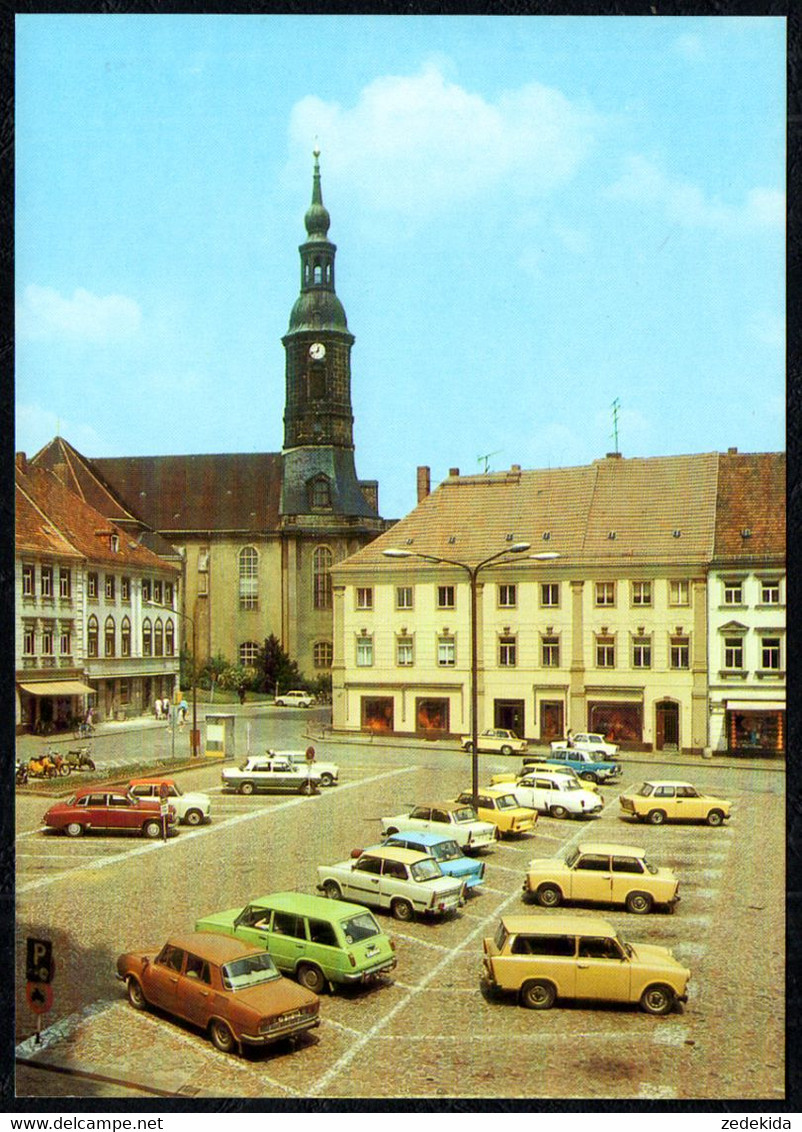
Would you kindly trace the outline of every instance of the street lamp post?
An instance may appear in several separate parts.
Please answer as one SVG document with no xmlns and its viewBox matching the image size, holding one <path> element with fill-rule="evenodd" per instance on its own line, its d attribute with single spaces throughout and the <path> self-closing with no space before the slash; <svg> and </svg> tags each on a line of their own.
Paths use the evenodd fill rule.
<svg viewBox="0 0 802 1132">
<path fill-rule="evenodd" d="M 414 557 L 436 564 L 448 564 L 465 570 L 469 577 L 470 593 L 470 633 L 471 653 L 470 676 L 471 730 L 471 781 L 472 803 L 475 810 L 478 803 L 479 778 L 478 747 L 478 612 L 478 575 L 481 570 L 508 554 L 522 554 L 531 548 L 528 542 L 519 542 L 503 549 L 474 565 L 447 558 L 399 549 L 388 548 L 382 552 L 388 558 L 400 559 Z M 544 552 L 529 556 L 537 561 L 552 560 L 560 557 L 558 552 Z"/>
<path fill-rule="evenodd" d="M 196 669 L 197 647 L 197 636 L 196 623 L 194 617 L 175 609 L 171 606 L 145 600 L 144 605 L 151 608 L 163 609 L 178 618 L 182 618 L 190 623 L 192 636 L 192 727 L 190 741 L 192 756 L 198 756 L 199 738 L 197 726 L 197 676 Z M 173 755 L 174 751 L 175 724 L 173 725 Z"/>
</svg>

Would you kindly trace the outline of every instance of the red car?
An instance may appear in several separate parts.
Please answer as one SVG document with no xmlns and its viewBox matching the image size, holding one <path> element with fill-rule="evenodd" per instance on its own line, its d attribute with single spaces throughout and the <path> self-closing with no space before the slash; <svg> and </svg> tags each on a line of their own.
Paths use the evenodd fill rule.
<svg viewBox="0 0 802 1132">
<path fill-rule="evenodd" d="M 158 801 L 137 798 L 122 789 L 102 788 L 95 787 L 80 790 L 67 800 L 58 802 L 51 807 L 44 816 L 43 821 L 46 826 L 63 831 L 69 836 L 76 837 L 89 830 L 114 831 L 136 831 L 149 838 L 157 838 L 163 834 L 163 819 Z M 174 806 L 169 806 L 166 818 L 168 829 L 176 824 L 176 812 Z"/>
<path fill-rule="evenodd" d="M 245 1045 L 265 1045 L 295 1036 L 319 1025 L 319 999 L 316 994 L 281 976 L 268 952 L 231 936 L 202 932 L 172 936 L 157 954 L 136 952 L 122 954 L 117 961 L 117 977 L 126 983 L 130 1005 L 140 1010 L 152 1005 L 181 1018 L 207 1032 L 215 1046 L 223 1052 L 230 1052 Z"/>
</svg>

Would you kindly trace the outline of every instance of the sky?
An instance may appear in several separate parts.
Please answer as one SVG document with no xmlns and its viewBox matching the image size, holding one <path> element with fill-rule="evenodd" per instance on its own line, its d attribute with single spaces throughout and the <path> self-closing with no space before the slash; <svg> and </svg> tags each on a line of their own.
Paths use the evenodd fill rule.
<svg viewBox="0 0 802 1132">
<path fill-rule="evenodd" d="M 785 438 L 785 20 L 767 17 L 117 15 L 17 14 L 15 116 L 16 449 L 31 455 L 58 434 L 89 457 L 281 450 L 283 438 L 284 352 L 281 341 L 300 288 L 300 256 L 317 144 L 332 241 L 337 245 L 336 286 L 353 334 L 352 387 L 357 474 L 379 481 L 381 514 L 400 518 L 416 504 L 416 466 L 429 465 L 433 487 L 450 473 L 582 465 L 617 449 L 627 458 L 721 450 L 780 451 Z"/>
</svg>

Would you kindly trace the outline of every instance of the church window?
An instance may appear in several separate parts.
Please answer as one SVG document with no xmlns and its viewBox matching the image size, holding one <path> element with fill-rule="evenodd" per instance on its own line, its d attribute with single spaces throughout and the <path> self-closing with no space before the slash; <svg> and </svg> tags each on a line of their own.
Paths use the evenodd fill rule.
<svg viewBox="0 0 802 1132">
<path fill-rule="evenodd" d="M 322 271 L 322 266 L 319 261 L 314 264 L 314 270 L 313 281 L 315 284 L 319 284 L 323 282 Z"/>
<path fill-rule="evenodd" d="M 257 550 L 252 545 L 242 549 L 239 554 L 239 608 L 251 610 L 258 608 L 258 564 L 259 558 Z"/>
<path fill-rule="evenodd" d="M 242 666 L 247 667 L 255 667 L 257 663 L 259 652 L 259 646 L 257 642 L 253 641 L 246 641 L 239 645 L 239 661 Z"/>
<path fill-rule="evenodd" d="M 330 609 L 332 604 L 332 588 L 330 572 L 332 564 L 332 552 L 327 546 L 320 546 L 315 549 L 313 560 L 313 590 L 314 608 L 319 609 Z"/>
<path fill-rule="evenodd" d="M 331 641 L 321 641 L 315 643 L 313 649 L 313 663 L 315 668 L 319 669 L 323 668 L 326 669 L 332 667 L 333 657 L 333 646 Z"/>
</svg>

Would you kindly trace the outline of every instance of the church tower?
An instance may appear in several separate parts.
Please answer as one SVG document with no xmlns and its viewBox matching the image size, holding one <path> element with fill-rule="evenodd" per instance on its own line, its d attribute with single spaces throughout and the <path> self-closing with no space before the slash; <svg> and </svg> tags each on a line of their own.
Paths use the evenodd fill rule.
<svg viewBox="0 0 802 1132">
<path fill-rule="evenodd" d="M 301 292 L 291 311 L 288 330 L 284 337 L 286 382 L 281 513 L 285 520 L 290 516 L 322 516 L 378 519 L 371 485 L 360 485 L 355 472 L 351 391 L 351 349 L 355 337 L 349 332 L 344 308 L 335 291 L 335 245 L 328 238 L 330 216 L 322 201 L 319 152 L 315 149 L 312 200 L 305 215 L 306 241 L 299 247 L 301 266 Z"/>
</svg>

